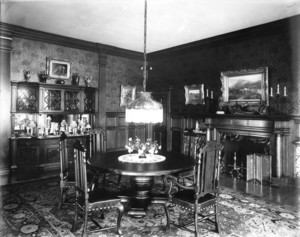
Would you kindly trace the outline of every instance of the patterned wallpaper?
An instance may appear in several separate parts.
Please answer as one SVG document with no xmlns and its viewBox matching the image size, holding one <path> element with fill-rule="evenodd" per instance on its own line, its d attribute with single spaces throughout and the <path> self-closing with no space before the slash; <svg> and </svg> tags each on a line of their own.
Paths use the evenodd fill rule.
<svg viewBox="0 0 300 237">
<path fill-rule="evenodd" d="M 16 81 L 24 81 L 23 70 L 31 71 L 31 75 L 30 82 L 38 82 L 39 80 L 38 74 L 42 71 L 46 69 L 46 58 L 49 57 L 49 58 L 67 60 L 71 62 L 71 75 L 76 72 L 81 78 L 79 84 L 81 86 L 85 86 L 85 80 L 81 77 L 88 76 L 93 78 L 91 84 L 92 87 L 98 87 L 99 68 L 98 61 L 98 53 L 87 51 L 51 44 L 20 38 L 14 38 L 12 43 L 11 66 L 11 80 Z M 56 79 L 48 79 L 47 83 L 55 84 Z M 71 79 L 65 81 L 66 86 L 71 84 Z"/>
<path fill-rule="evenodd" d="M 274 114 L 278 113 L 300 115 L 300 81 L 293 78 L 291 65 L 292 51 L 288 37 L 279 33 L 266 36 L 257 35 L 256 37 L 240 39 L 230 43 L 226 42 L 221 42 L 216 46 L 203 47 L 197 51 L 190 49 L 171 57 L 161 57 L 150 62 L 154 69 L 151 73 L 151 85 L 155 87 L 156 83 L 167 88 L 170 85 L 181 90 L 180 96 L 184 97 L 184 85 L 199 84 L 204 83 L 209 90 L 213 90 L 217 98 L 221 96 L 221 89 L 220 72 L 225 71 L 256 68 L 268 66 L 269 70 L 269 88 L 272 87 L 274 91 L 279 83 L 282 95 L 283 89 L 286 85 L 288 97 L 281 96 L 270 98 L 270 112 Z M 163 83 L 160 78 L 164 78 Z M 185 102 L 183 97 L 181 101 Z"/>
<path fill-rule="evenodd" d="M 120 107 L 120 103 L 121 85 L 126 85 L 137 86 L 137 91 L 141 91 L 142 87 L 142 83 L 143 77 L 141 67 L 144 63 L 140 60 L 129 59 L 121 57 L 113 56 L 108 55 L 106 68 L 107 72 L 106 77 L 106 112 L 124 112 L 126 107 Z"/>
</svg>

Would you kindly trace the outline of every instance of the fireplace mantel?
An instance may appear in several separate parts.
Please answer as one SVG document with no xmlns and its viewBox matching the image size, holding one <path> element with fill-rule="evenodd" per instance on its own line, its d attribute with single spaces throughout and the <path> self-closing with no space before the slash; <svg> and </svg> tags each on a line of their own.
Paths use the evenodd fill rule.
<svg viewBox="0 0 300 237">
<path fill-rule="evenodd" d="M 207 137 L 210 139 L 216 140 L 220 139 L 220 134 L 246 136 L 251 137 L 255 137 L 270 138 L 271 155 L 273 156 L 274 167 L 275 173 L 274 175 L 278 178 L 284 176 L 285 170 L 287 169 L 286 164 L 288 164 L 287 160 L 289 156 L 290 149 L 288 141 L 288 135 L 290 134 L 290 130 L 289 126 L 290 118 L 287 116 L 256 116 L 252 115 L 248 116 L 243 115 L 239 116 L 235 115 L 214 115 L 206 118 L 205 123 L 207 127 Z"/>
<path fill-rule="evenodd" d="M 223 133 L 230 134 L 234 134 L 246 136 L 268 137 L 275 133 L 279 133 L 283 135 L 285 134 L 289 134 L 289 125 L 288 125 L 290 118 L 286 116 L 253 116 L 255 115 L 250 116 L 224 115 L 217 116 L 212 116 L 206 119 L 206 125 L 211 129 L 213 128 L 218 130 L 218 132 Z"/>
</svg>

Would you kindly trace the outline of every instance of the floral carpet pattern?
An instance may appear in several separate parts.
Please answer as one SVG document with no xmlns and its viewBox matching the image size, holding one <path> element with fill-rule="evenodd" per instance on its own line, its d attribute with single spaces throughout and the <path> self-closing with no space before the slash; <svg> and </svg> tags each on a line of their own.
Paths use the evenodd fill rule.
<svg viewBox="0 0 300 237">
<path fill-rule="evenodd" d="M 75 213 L 75 209 L 73 205 L 63 205 L 61 209 L 58 209 L 59 195 L 60 190 L 58 177 L 42 180 L 2 187 L 0 193 L 0 236 L 30 236 L 34 237 L 41 236 L 45 237 L 52 236 L 80 236 L 82 228 L 72 231 L 72 225 Z M 225 236 L 238 237 L 240 236 L 257 237 L 261 236 L 266 237 L 293 237 L 300 236 L 300 214 L 295 208 L 288 206 L 281 206 L 266 202 L 254 197 L 221 187 L 219 202 L 219 222 L 220 234 L 214 233 L 214 227 L 207 222 L 201 226 L 200 231 L 202 236 Z M 143 218 L 138 219 L 125 215 L 121 222 L 123 236 L 131 236 L 135 237 L 146 236 L 166 236 L 170 237 L 175 236 L 180 236 L 184 237 L 193 236 L 192 233 L 179 229 L 171 225 L 171 228 L 165 232 L 164 229 L 166 222 L 164 211 L 162 206 L 152 204 L 148 209 L 147 215 Z M 170 206 L 171 222 L 182 223 L 193 217 L 192 214 L 180 209 L 175 206 Z M 100 215 L 96 218 L 102 227 L 109 226 L 116 223 L 117 212 L 113 210 L 104 214 L 105 218 Z M 109 230 L 96 233 L 89 236 L 99 236 L 104 237 L 115 236 L 114 230 Z M 155 179 L 155 184 L 152 191 L 161 193 L 162 183 L 160 179 Z M 105 184 L 110 189 L 115 189 L 119 187 L 110 181 Z M 128 187 L 128 181 L 126 178 L 122 180 L 122 188 Z M 88 228 L 96 228 L 91 221 Z M 117 179 L 111 175 L 110 180 Z M 71 193 L 71 200 L 74 196 Z"/>
</svg>

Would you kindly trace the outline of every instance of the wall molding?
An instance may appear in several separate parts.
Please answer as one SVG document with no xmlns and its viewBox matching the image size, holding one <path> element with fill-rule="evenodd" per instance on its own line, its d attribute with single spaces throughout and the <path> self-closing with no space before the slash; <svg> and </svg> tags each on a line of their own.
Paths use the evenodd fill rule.
<svg viewBox="0 0 300 237">
<path fill-rule="evenodd" d="M 89 51 L 98 52 L 104 53 L 116 56 L 124 57 L 134 59 L 142 59 L 143 54 L 140 52 L 133 51 L 111 46 L 103 44 L 90 42 L 60 35 L 53 34 L 35 30 L 19 26 L 6 23 L 0 22 L 0 32 L 3 37 L 12 38 L 16 37 L 38 41 L 44 42 L 46 43 L 59 45 L 67 47 L 75 48 Z"/>
<path fill-rule="evenodd" d="M 176 55 L 182 54 L 183 53 L 187 53 L 203 49 L 203 48 L 212 47 L 225 44 L 232 43 L 246 39 L 256 38 L 258 35 L 260 36 L 276 34 L 280 31 L 281 35 L 283 32 L 288 37 L 290 37 L 290 32 L 294 29 L 290 29 L 293 27 L 297 27 L 297 23 L 300 22 L 300 14 L 295 16 L 276 21 L 256 26 L 251 27 L 228 33 L 189 43 L 150 53 L 148 55 L 149 60 L 152 60 L 156 58 L 166 57 L 170 57 Z"/>
</svg>

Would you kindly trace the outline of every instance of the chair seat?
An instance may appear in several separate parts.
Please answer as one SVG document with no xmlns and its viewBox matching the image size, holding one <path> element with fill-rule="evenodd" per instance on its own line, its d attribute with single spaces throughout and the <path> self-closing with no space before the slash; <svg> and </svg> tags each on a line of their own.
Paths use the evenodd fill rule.
<svg viewBox="0 0 300 237">
<path fill-rule="evenodd" d="M 183 207 L 188 208 L 192 210 L 194 208 L 195 196 L 194 197 L 195 193 L 194 190 L 183 190 L 174 194 L 172 200 L 173 203 Z M 208 208 L 206 207 L 213 206 L 216 202 L 216 196 L 212 194 L 209 193 L 204 196 L 199 198 L 198 201 L 198 206 L 200 210 L 203 209 Z"/>
<path fill-rule="evenodd" d="M 120 199 L 115 192 L 109 191 L 105 189 L 101 188 L 102 189 L 96 189 L 93 191 L 89 193 L 89 203 L 101 202 L 107 200 L 112 204 L 110 205 L 115 205 L 120 202 Z"/>
</svg>

